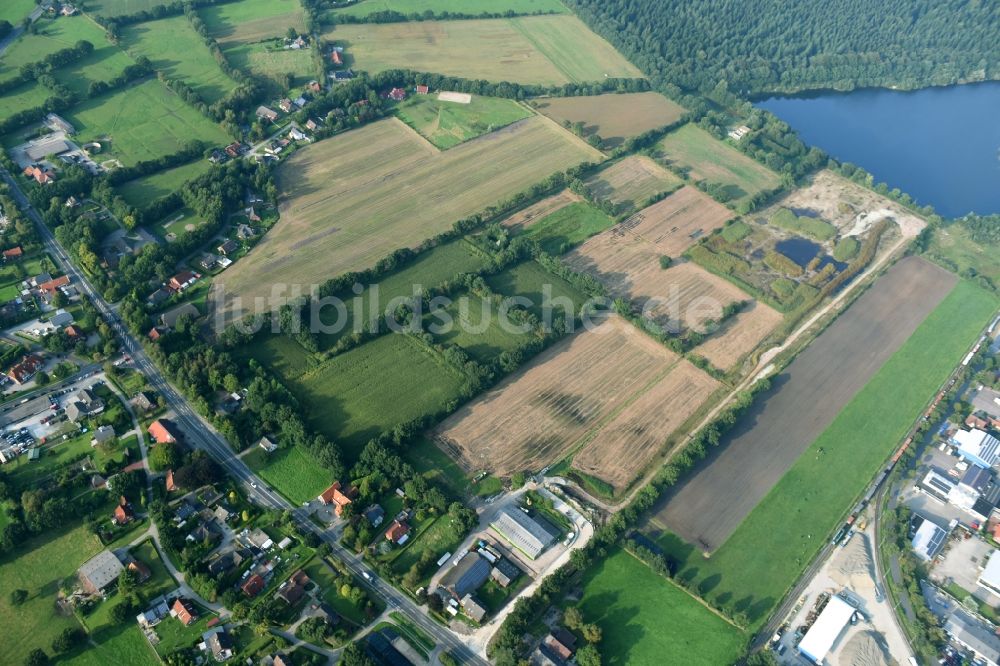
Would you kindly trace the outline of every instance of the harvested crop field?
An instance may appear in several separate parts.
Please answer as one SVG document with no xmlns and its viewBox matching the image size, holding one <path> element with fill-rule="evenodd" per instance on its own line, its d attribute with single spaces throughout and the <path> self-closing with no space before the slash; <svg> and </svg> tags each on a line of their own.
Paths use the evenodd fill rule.
<svg viewBox="0 0 1000 666">
<path fill-rule="evenodd" d="M 692 187 L 686 186 L 666 198 L 640 211 L 622 223 L 624 228 L 655 245 L 661 253 L 673 257 L 679 256 L 699 239 L 717 228 L 721 228 L 733 215 L 729 209 Z"/>
<path fill-rule="evenodd" d="M 611 316 L 593 329 L 579 332 L 539 355 L 530 365 L 446 419 L 436 431 L 437 443 L 466 470 L 487 470 L 501 476 L 524 470 L 537 470 L 562 458 L 580 439 L 652 382 L 678 360 L 677 356 L 617 316 Z"/>
<path fill-rule="evenodd" d="M 729 282 L 689 262 L 679 263 L 665 270 L 660 266 L 659 259 L 663 253 L 652 243 L 628 231 L 622 231 L 620 225 L 592 238 L 565 256 L 564 261 L 574 270 L 591 275 L 603 283 L 614 298 L 626 298 L 642 310 L 644 315 L 669 330 L 676 331 L 691 329 L 701 331 L 706 321 L 719 319 L 725 306 L 734 302 L 749 300 L 749 296 Z"/>
<path fill-rule="evenodd" d="M 670 133 L 658 144 L 659 150 L 658 159 L 686 170 L 691 179 L 698 182 L 704 181 L 723 190 L 731 202 L 739 202 L 761 191 L 777 188 L 781 183 L 780 177 L 769 169 L 695 125 L 688 124 Z"/>
<path fill-rule="evenodd" d="M 610 201 L 617 204 L 627 204 L 633 207 L 637 207 L 654 195 L 679 189 L 683 183 L 677 176 L 664 169 L 651 159 L 642 155 L 631 155 L 594 175 L 585 182 L 588 189 L 595 198 Z"/>
<path fill-rule="evenodd" d="M 584 136 L 596 134 L 604 140 L 609 147 L 616 147 L 629 138 L 676 122 L 686 112 L 683 107 L 655 92 L 612 94 L 539 99 L 535 105 L 538 110 L 560 123 L 583 123 Z"/>
<path fill-rule="evenodd" d="M 572 467 L 609 483 L 618 491 L 625 489 L 642 471 L 663 447 L 673 433 L 704 404 L 707 399 L 721 386 L 719 382 L 683 358 L 661 379 L 616 415 L 608 425 L 596 432 L 591 440 L 574 457 Z"/>
<path fill-rule="evenodd" d="M 708 360 L 714 367 L 724 370 L 729 370 L 745 355 L 757 347 L 768 334 L 781 323 L 783 316 L 778 311 L 759 301 L 755 301 L 725 324 L 693 351 Z"/>
<path fill-rule="evenodd" d="M 733 531 L 852 398 L 907 339 L 916 328 L 955 285 L 957 277 L 918 257 L 900 261 L 842 314 L 775 379 L 772 392 L 760 400 L 723 441 L 716 453 L 672 493 L 664 498 L 653 520 L 701 550 L 712 551 L 722 545 Z"/>
<path fill-rule="evenodd" d="M 418 62 L 420 70 L 473 79 L 547 85 L 603 80 L 607 77 L 642 78 L 642 73 L 625 59 L 607 42 L 592 32 L 576 16 L 562 14 L 502 19 L 485 19 L 442 21 L 416 21 L 380 24 L 344 24 L 324 33 L 323 37 L 344 46 L 354 58 L 355 68 L 373 73 L 391 69 L 408 69 Z"/>
<path fill-rule="evenodd" d="M 247 256 L 223 274 L 226 297 L 240 296 L 247 305 L 254 297 L 268 295 L 274 283 L 313 285 L 345 272 L 366 269 L 399 247 L 411 247 L 450 228 L 453 223 L 513 195 L 557 171 L 599 156 L 598 152 L 539 117 L 532 117 L 440 153 L 398 119 L 380 121 L 300 149 L 280 166 L 277 173 L 281 220 Z"/>
<path fill-rule="evenodd" d="M 582 201 L 582 197 L 567 189 L 541 200 L 517 212 L 506 218 L 501 222 L 503 226 L 518 230 L 527 228 L 549 215 L 574 202 Z"/>
</svg>

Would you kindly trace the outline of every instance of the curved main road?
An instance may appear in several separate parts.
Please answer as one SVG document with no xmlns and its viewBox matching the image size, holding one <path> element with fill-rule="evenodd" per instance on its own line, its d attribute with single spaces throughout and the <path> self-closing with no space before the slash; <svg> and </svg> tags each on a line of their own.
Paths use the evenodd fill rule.
<svg viewBox="0 0 1000 666">
<path fill-rule="evenodd" d="M 364 566 L 359 556 L 341 547 L 332 533 L 315 525 L 301 508 L 294 506 L 273 490 L 237 456 L 224 438 L 212 426 L 193 410 L 185 399 L 176 391 L 150 359 L 139 342 L 132 336 L 113 307 L 93 288 L 86 276 L 79 271 L 23 193 L 18 184 L 6 170 L 0 170 L 20 208 L 34 223 L 42 240 L 60 267 L 87 296 L 101 315 L 121 339 L 124 348 L 131 356 L 135 365 L 146 377 L 152 387 L 162 395 L 184 431 L 189 444 L 207 452 L 234 478 L 244 485 L 252 501 L 266 508 L 291 511 L 300 529 L 317 534 L 323 541 L 329 544 L 332 552 L 360 579 L 364 571 L 372 577 L 367 583 L 373 593 L 382 599 L 388 608 L 402 611 L 418 626 L 433 638 L 437 644 L 450 652 L 460 663 L 475 664 L 488 663 L 460 641 L 456 635 L 430 618 L 423 609 L 398 590 L 377 577 Z"/>
</svg>

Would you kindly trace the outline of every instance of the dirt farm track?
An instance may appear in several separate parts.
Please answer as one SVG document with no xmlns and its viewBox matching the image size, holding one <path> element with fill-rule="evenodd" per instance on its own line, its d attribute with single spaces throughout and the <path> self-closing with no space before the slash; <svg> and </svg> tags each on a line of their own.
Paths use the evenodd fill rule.
<svg viewBox="0 0 1000 666">
<path fill-rule="evenodd" d="M 712 551 L 719 547 L 842 409 L 950 291 L 958 278 L 923 259 L 909 257 L 897 263 L 818 337 L 773 382 L 775 387 L 748 413 L 708 460 L 661 502 L 652 522 L 674 533 L 701 550 Z"/>
</svg>

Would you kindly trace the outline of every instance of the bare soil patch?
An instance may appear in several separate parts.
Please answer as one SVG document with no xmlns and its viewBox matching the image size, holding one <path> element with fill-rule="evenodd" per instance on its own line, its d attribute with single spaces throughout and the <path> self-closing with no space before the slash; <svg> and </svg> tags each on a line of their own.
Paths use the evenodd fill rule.
<svg viewBox="0 0 1000 666">
<path fill-rule="evenodd" d="M 729 209 L 693 187 L 686 186 L 664 199 L 638 212 L 623 222 L 622 226 L 638 236 L 655 245 L 661 254 L 677 257 L 700 238 L 715 229 L 722 227 L 734 215 Z"/>
<path fill-rule="evenodd" d="M 729 370 L 742 358 L 756 347 L 784 319 L 780 313 L 764 303 L 755 301 L 725 324 L 693 351 L 705 358 L 715 367 L 724 370 Z"/>
<path fill-rule="evenodd" d="M 661 502 L 652 522 L 706 551 L 717 549 L 845 406 L 950 291 L 958 280 L 954 275 L 922 259 L 909 256 L 895 265 L 820 335 L 775 380 L 772 391 L 761 399 L 722 442 L 713 455 Z"/>
</svg>

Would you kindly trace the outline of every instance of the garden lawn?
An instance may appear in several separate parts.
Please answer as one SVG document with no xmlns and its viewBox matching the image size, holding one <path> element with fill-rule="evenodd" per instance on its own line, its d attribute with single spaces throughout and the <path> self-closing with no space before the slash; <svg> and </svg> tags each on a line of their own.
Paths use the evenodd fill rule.
<svg viewBox="0 0 1000 666">
<path fill-rule="evenodd" d="M 103 153 L 94 157 L 98 161 L 116 157 L 127 167 L 143 160 L 149 160 L 175 153 L 191 140 L 201 140 L 216 145 L 229 144 L 230 138 L 216 125 L 189 106 L 157 80 L 148 80 L 140 84 L 83 102 L 64 114 L 67 120 L 76 127 L 78 142 L 82 144 L 96 139 L 107 145 Z"/>
<path fill-rule="evenodd" d="M 94 451 L 90 444 L 92 434 L 86 433 L 71 437 L 65 441 L 54 439 L 43 447 L 39 460 L 35 461 L 29 461 L 26 455 L 20 457 L 4 466 L 5 481 L 19 491 L 25 490 L 52 475 L 65 466 L 90 455 Z"/>
<path fill-rule="evenodd" d="M 366 623 L 363 611 L 349 600 L 341 596 L 336 586 L 336 580 L 340 575 L 331 569 L 324 561 L 315 557 L 304 569 L 310 580 L 322 588 L 322 598 L 333 607 L 336 612 L 359 627 Z M 355 580 L 354 585 L 361 584 Z"/>
<path fill-rule="evenodd" d="M 585 202 L 574 202 L 546 216 L 529 227 L 525 234 L 537 242 L 545 252 L 554 255 L 561 255 L 570 248 L 603 231 L 614 225 L 614 221 L 601 211 Z"/>
<path fill-rule="evenodd" d="M 187 182 L 209 171 L 212 165 L 206 160 L 199 160 L 127 182 L 117 187 L 119 193 L 127 203 L 140 209 L 144 209 L 155 200 L 177 191 Z"/>
<path fill-rule="evenodd" d="M 4 659 L 5 663 L 20 664 L 31 650 L 38 647 L 50 652 L 52 639 L 65 628 L 79 626 L 75 619 L 58 613 L 55 606 L 56 595 L 62 582 L 73 578 L 78 567 L 101 550 L 98 538 L 81 526 L 64 531 L 54 530 L 25 541 L 22 548 L 8 555 L 0 568 L 0 627 L 17 627 L 17 631 L 8 631 L 4 639 Z M 27 601 L 17 607 L 10 605 L 9 592 L 15 589 L 26 589 L 29 594 Z"/>
<path fill-rule="evenodd" d="M 330 472 L 316 463 L 309 454 L 305 453 L 297 446 L 285 446 L 270 454 L 257 446 L 244 456 L 244 461 L 268 483 L 296 504 L 301 504 L 314 499 L 334 481 Z"/>
<path fill-rule="evenodd" d="M 599 564 L 588 570 L 583 582 L 583 597 L 579 606 L 586 622 L 596 622 L 602 629 L 603 637 L 599 647 L 604 663 L 610 666 L 629 665 L 655 665 L 669 662 L 710 666 L 735 663 L 748 641 L 745 634 L 715 614 L 674 584 L 651 571 L 647 566 L 624 551 L 618 550 Z"/>
<path fill-rule="evenodd" d="M 211 104 L 225 97 L 237 85 L 222 70 L 200 35 L 196 33 L 186 17 L 182 15 L 128 26 L 123 29 L 120 43 L 134 58 L 144 54 L 152 63 L 154 68 L 169 78 L 182 81 L 194 90 L 206 103 Z"/>
<path fill-rule="evenodd" d="M 479 362 L 488 363 L 505 351 L 514 351 L 528 342 L 530 337 L 534 337 L 534 332 L 520 333 L 508 327 L 518 325 L 514 322 L 502 326 L 498 312 L 499 308 L 493 301 L 485 301 L 480 297 L 469 294 L 461 294 L 449 306 L 429 315 L 427 319 L 428 330 L 433 330 L 438 327 L 443 331 L 435 336 L 438 342 L 457 346 L 461 348 L 473 359 Z"/>
<path fill-rule="evenodd" d="M 757 630 L 844 517 L 846 511 L 899 444 L 918 415 L 973 342 L 1000 303 L 995 296 L 964 280 L 938 305 L 897 352 L 878 371 L 728 539 L 709 559 L 669 533 L 659 541 L 673 557 L 681 561 L 678 578 L 690 579 L 707 601 L 746 617 L 749 630 Z"/>
<path fill-rule="evenodd" d="M 313 426 L 342 447 L 349 461 L 354 459 L 369 440 L 400 425 L 421 417 L 448 411 L 449 404 L 458 399 L 463 389 L 464 378 L 437 353 L 407 334 L 389 333 L 339 355 L 305 375 L 287 379 L 290 388 L 302 402 Z"/>
<path fill-rule="evenodd" d="M 376 12 L 392 11 L 404 14 L 423 13 L 429 11 L 439 14 L 446 12 L 469 15 L 498 14 L 507 12 L 524 13 L 567 13 L 568 9 L 558 0 L 384 0 L 365 0 L 341 9 L 334 10 L 333 15 L 364 17 Z"/>
<path fill-rule="evenodd" d="M 762 191 L 777 188 L 781 183 L 780 177 L 759 163 L 695 125 L 688 124 L 666 135 L 659 145 L 659 159 L 667 164 L 686 170 L 690 178 L 697 182 L 703 181 L 724 191 L 730 202 L 740 202 Z"/>
<path fill-rule="evenodd" d="M 461 543 L 463 536 L 456 536 L 455 530 L 450 524 L 450 517 L 446 514 L 437 518 L 431 525 L 411 539 L 407 548 L 394 559 L 391 566 L 394 571 L 401 575 L 405 574 L 413 564 L 417 562 L 424 552 L 431 552 L 437 561 L 444 553 L 450 551 Z M 429 566 L 426 574 L 421 582 L 425 583 L 438 570 Z"/>
<path fill-rule="evenodd" d="M 570 283 L 549 273 L 538 262 L 530 261 L 518 265 L 490 277 L 486 280 L 491 289 L 506 296 L 520 295 L 529 299 L 532 305 L 527 309 L 542 319 L 545 311 L 546 296 L 553 301 L 557 299 L 567 298 L 574 304 L 577 312 L 588 297 Z M 553 306 L 552 310 L 554 315 L 563 315 L 563 308 Z"/>
<path fill-rule="evenodd" d="M 532 115 L 531 111 L 512 100 L 475 95 L 469 104 L 438 100 L 436 93 L 425 95 L 415 95 L 396 108 L 399 118 L 439 148 L 446 149 L 468 140 L 495 130 Z"/>
</svg>

